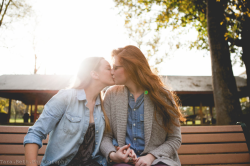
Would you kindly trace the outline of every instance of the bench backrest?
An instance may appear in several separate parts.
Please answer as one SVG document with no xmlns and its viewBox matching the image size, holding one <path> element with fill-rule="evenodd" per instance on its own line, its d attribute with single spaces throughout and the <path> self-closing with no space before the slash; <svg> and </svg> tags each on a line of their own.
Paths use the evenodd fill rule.
<svg viewBox="0 0 250 166">
<path fill-rule="evenodd" d="M 232 125 L 228 126 L 181 126 L 182 138 L 182 144 L 178 152 L 182 165 L 192 165 L 211 164 L 216 165 L 223 164 L 228 165 L 226 164 L 242 165 L 240 166 L 250 165 L 250 157 L 244 134 L 240 125 Z M 24 149 L 23 142 L 24 137 L 28 130 L 28 126 L 0 126 L 0 165 L 25 165 Z M 38 163 L 40 163 L 45 152 L 49 136 L 47 139 L 43 141 L 43 147 L 39 150 L 38 159 Z"/>
<path fill-rule="evenodd" d="M 0 165 L 25 165 L 24 149 L 23 142 L 24 138 L 27 133 L 29 126 L 0 126 Z M 43 146 L 38 152 L 38 164 L 40 163 L 43 157 L 48 141 L 48 136 L 47 139 L 43 141 Z"/>
<path fill-rule="evenodd" d="M 239 165 L 237 164 L 244 165 L 250 165 L 250 158 L 249 151 L 247 146 L 245 137 L 241 125 L 232 125 L 228 126 L 181 126 L 182 134 L 182 144 L 178 152 L 180 159 L 182 164 L 194 164 L 198 165 L 203 164 L 232 164 Z"/>
</svg>

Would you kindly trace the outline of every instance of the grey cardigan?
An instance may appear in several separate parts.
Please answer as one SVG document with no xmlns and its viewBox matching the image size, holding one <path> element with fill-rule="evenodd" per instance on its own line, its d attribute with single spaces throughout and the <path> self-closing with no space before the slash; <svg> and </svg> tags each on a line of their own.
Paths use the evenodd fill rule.
<svg viewBox="0 0 250 166">
<path fill-rule="evenodd" d="M 154 117 L 154 106 L 149 96 L 144 94 L 144 121 L 145 143 L 145 148 L 141 155 L 150 153 L 156 157 L 152 164 L 152 165 L 162 162 L 168 165 L 173 166 L 181 166 L 177 151 L 181 144 L 181 132 L 180 127 L 173 125 L 171 127 L 173 133 L 166 133 L 164 129 L 158 125 Z M 100 147 L 102 153 L 108 160 L 108 156 L 111 151 L 116 151 L 115 147 L 113 146 L 112 141 L 113 137 L 116 139 L 120 147 L 125 145 L 126 130 L 127 124 L 128 100 L 128 90 L 126 86 L 121 85 L 117 85 L 108 89 L 105 95 L 104 102 L 104 107 L 110 122 L 111 132 L 104 134 Z M 157 114 L 157 119 L 161 125 L 162 117 Z M 177 120 L 179 124 L 179 120 L 175 119 Z"/>
</svg>

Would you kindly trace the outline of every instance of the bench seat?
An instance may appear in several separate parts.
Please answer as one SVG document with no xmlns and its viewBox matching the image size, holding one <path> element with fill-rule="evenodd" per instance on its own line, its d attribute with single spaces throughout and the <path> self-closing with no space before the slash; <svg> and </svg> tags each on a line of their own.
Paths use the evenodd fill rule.
<svg viewBox="0 0 250 166">
<path fill-rule="evenodd" d="M 250 157 L 249 150 L 247 144 L 246 137 L 241 126 L 242 125 L 227 125 L 225 126 L 181 126 L 182 140 L 182 144 L 178 152 L 182 165 L 203 165 L 220 166 L 224 165 L 231 166 L 250 166 Z M 25 136 L 28 130 L 28 126 L 0 126 L 0 165 L 25 165 L 24 148 L 22 144 Z M 45 152 L 49 137 L 43 141 L 43 147 L 39 149 L 38 156 L 38 163 L 40 163 Z"/>
</svg>

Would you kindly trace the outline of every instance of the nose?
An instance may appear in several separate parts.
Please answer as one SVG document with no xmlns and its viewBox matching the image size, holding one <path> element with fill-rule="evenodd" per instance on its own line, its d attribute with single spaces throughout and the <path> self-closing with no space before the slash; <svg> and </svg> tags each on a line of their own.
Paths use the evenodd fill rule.
<svg viewBox="0 0 250 166">
<path fill-rule="evenodd" d="M 114 69 L 111 69 L 111 75 L 114 75 Z"/>
</svg>

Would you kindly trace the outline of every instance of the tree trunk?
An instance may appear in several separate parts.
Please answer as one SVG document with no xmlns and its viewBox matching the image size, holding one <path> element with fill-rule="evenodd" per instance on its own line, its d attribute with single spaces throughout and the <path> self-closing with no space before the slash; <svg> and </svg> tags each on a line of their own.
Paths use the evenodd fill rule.
<svg viewBox="0 0 250 166">
<path fill-rule="evenodd" d="M 242 56 L 242 60 L 244 63 L 246 68 L 247 82 L 247 94 L 250 98 L 250 41 L 249 43 L 250 35 L 250 16 L 249 18 L 247 14 L 245 17 L 245 21 L 243 22 L 242 29 L 242 48 L 243 52 Z M 245 8 L 247 12 L 247 9 L 250 9 L 250 2 L 247 2 Z"/>
<path fill-rule="evenodd" d="M 224 35 L 226 32 L 226 27 L 225 23 L 221 24 L 224 18 L 224 4 L 226 4 L 226 0 L 215 1 L 217 0 L 207 0 L 207 14 L 208 34 L 210 49 L 212 68 L 213 92 L 215 106 L 216 112 L 217 117 L 216 118 L 217 125 L 221 125 L 236 124 L 236 122 L 241 120 L 242 111 L 240 106 L 236 84 L 236 82 L 233 74 L 228 43 L 225 39 Z"/>
</svg>

